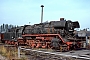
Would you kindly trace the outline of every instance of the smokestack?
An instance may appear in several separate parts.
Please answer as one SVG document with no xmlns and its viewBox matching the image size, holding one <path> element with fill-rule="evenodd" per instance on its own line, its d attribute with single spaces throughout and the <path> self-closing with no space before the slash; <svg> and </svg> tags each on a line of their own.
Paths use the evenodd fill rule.
<svg viewBox="0 0 90 60">
<path fill-rule="evenodd" d="M 64 18 L 60 18 L 60 21 L 64 20 Z"/>
<path fill-rule="evenodd" d="M 43 9 L 44 5 L 41 5 L 42 10 L 41 11 L 41 23 L 43 23 Z"/>
</svg>

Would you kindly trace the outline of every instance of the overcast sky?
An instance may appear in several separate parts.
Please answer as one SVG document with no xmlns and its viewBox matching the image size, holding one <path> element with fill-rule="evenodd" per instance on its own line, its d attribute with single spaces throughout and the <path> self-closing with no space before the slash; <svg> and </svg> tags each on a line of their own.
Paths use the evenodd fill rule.
<svg viewBox="0 0 90 60">
<path fill-rule="evenodd" d="M 43 3 L 44 7 L 44 19 L 43 17 L 44 21 L 43 19 L 44 22 L 48 20 L 48 21 L 57 20 L 57 21 L 61 18 L 59 17 L 63 17 L 67 20 L 78 21 L 80 22 L 81 29 L 86 28 L 90 28 L 90 21 L 89 23 L 90 19 L 90 0 L 0 0 L 0 25 L 4 23 L 6 24 L 21 25 L 29 24 L 30 23 L 28 22 L 32 22 L 30 24 L 38 23 L 40 23 L 41 15 L 41 7 L 40 7 Z"/>
</svg>

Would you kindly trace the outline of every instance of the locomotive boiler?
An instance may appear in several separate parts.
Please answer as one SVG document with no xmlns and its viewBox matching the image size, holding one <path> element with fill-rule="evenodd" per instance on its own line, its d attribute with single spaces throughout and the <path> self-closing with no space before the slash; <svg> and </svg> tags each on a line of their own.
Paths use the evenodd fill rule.
<svg viewBox="0 0 90 60">
<path fill-rule="evenodd" d="M 61 36 L 65 36 L 65 34 L 68 35 L 73 35 L 74 30 L 75 28 L 79 28 L 80 27 L 78 21 L 74 22 L 73 22 L 69 20 L 68 21 L 64 20 L 64 18 L 63 18 L 61 19 L 59 20 L 61 21 L 54 21 L 42 23 L 38 24 L 30 25 L 25 25 L 23 30 L 22 34 L 60 34 Z"/>
</svg>

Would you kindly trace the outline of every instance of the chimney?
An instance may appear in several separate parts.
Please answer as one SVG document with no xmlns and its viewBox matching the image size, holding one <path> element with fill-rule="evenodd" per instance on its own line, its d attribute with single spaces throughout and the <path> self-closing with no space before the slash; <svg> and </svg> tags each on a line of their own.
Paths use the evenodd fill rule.
<svg viewBox="0 0 90 60">
<path fill-rule="evenodd" d="M 64 20 L 64 18 L 60 18 L 60 21 Z"/>
</svg>

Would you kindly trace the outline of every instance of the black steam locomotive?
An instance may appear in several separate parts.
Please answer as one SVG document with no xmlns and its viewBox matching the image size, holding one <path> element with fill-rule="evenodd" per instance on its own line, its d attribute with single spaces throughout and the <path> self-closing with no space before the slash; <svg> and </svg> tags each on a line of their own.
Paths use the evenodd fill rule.
<svg viewBox="0 0 90 60">
<path fill-rule="evenodd" d="M 17 45 L 21 44 L 25 45 L 24 44 L 31 46 L 32 48 L 34 44 L 35 46 L 33 47 L 37 46 L 35 47 L 41 47 L 42 46 L 43 47 L 47 47 L 47 46 L 51 47 L 50 44 L 52 45 L 53 40 L 55 44 L 55 41 L 60 42 L 59 45 L 61 45 L 63 48 L 63 44 L 64 46 L 66 43 L 66 48 L 65 46 L 64 51 L 66 49 L 67 51 L 67 47 L 69 49 L 71 49 L 71 45 L 73 45 L 75 40 L 76 44 L 77 43 L 83 40 L 80 40 L 81 37 L 79 38 L 80 33 L 77 37 L 77 33 L 79 32 L 75 33 L 73 32 L 75 32 L 75 28 L 80 28 L 79 22 L 77 21 L 73 22 L 70 20 L 65 20 L 64 18 L 60 18 L 60 21 L 54 21 L 46 22 L 38 24 L 30 25 L 25 25 L 21 27 L 15 28 L 14 28 L 10 31 L 5 33 L 1 33 L 3 34 L 3 36 L 1 40 L 4 42 L 8 42 L 9 43 L 10 41 L 11 45 L 13 40 L 13 43 L 14 41 L 17 43 L 14 43 L 13 44 L 17 44 Z M 38 38 L 42 38 L 38 41 L 40 41 L 40 43 L 34 43 L 37 42 Z M 59 40 L 57 38 L 53 39 L 55 37 L 58 36 Z M 78 45 L 82 43 L 80 43 L 76 45 L 80 46 Z M 42 43 L 43 41 L 44 43 Z M 42 44 L 40 44 L 41 42 Z M 42 45 L 40 46 L 38 45 Z M 57 46 L 59 47 L 61 46 Z"/>
</svg>

